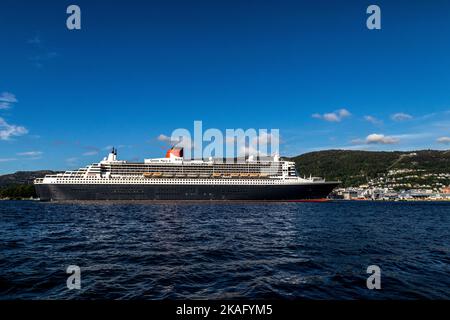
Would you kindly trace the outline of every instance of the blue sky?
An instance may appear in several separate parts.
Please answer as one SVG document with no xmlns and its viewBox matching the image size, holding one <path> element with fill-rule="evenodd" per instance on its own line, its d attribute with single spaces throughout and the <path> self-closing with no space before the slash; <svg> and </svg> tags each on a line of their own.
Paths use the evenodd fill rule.
<svg viewBox="0 0 450 320">
<path fill-rule="evenodd" d="M 162 156 L 168 143 L 157 139 L 160 134 L 169 135 L 176 128 L 193 129 L 193 120 L 202 120 L 204 128 L 275 128 L 280 129 L 282 155 L 295 155 L 315 150 L 336 148 L 374 150 L 447 149 L 450 145 L 450 3 L 446 1 L 236 1 L 39 1 L 6 0 L 0 3 L 0 174 L 22 170 L 74 168 L 98 161 L 112 144 L 119 148 L 119 157 L 131 160 Z M 66 28 L 66 7 L 71 4 L 79 4 L 82 14 L 81 30 L 71 31 Z M 382 30 L 368 30 L 366 9 L 372 3 L 381 7 Z"/>
</svg>

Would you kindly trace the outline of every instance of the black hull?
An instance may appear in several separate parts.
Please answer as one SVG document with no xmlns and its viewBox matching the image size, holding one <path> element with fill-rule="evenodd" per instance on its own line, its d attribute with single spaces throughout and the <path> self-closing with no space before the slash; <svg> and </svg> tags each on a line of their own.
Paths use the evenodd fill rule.
<svg viewBox="0 0 450 320">
<path fill-rule="evenodd" d="M 326 182 L 324 183 L 301 184 L 291 185 L 149 185 L 115 184 L 39 184 L 35 185 L 37 193 L 41 201 L 94 200 L 238 200 L 249 201 L 253 200 L 264 201 L 280 201 L 313 200 L 322 199 L 326 198 L 329 194 L 338 184 L 337 182 Z"/>
</svg>

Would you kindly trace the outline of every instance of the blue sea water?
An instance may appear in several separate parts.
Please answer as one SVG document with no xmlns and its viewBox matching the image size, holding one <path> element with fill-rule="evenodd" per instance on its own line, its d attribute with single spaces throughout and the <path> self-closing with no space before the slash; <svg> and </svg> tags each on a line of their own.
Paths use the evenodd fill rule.
<svg viewBox="0 0 450 320">
<path fill-rule="evenodd" d="M 190 203 L 147 204 L 143 203 L 91 203 L 61 204 L 26 201 L 1 201 L 0 206 L 0 299 L 273 299 L 450 299 L 450 203 L 345 202 L 313 203 Z M 81 267 L 81 290 L 68 290 L 66 269 L 70 264 Z M 366 285 L 368 265 L 378 265 L 381 269 L 381 290 L 369 290 Z"/>
</svg>

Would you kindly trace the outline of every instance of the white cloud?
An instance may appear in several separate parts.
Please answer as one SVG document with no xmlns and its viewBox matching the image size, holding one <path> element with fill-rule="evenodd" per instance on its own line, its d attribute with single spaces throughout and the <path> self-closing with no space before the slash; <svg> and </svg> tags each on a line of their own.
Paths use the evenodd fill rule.
<svg viewBox="0 0 450 320">
<path fill-rule="evenodd" d="M 9 140 L 11 137 L 24 135 L 28 133 L 28 131 L 25 127 L 9 124 L 2 118 L 0 118 L 0 140 Z"/>
<path fill-rule="evenodd" d="M 338 112 L 338 113 L 341 118 L 348 117 L 352 114 L 347 110 L 345 109 L 340 109 Z"/>
<path fill-rule="evenodd" d="M 391 114 L 391 119 L 395 121 L 400 121 L 411 120 L 413 117 L 410 115 L 405 113 L 399 112 L 401 113 L 396 113 L 392 115 Z"/>
<path fill-rule="evenodd" d="M 351 114 L 348 110 L 344 109 L 341 109 L 330 113 L 320 114 L 316 113 L 312 115 L 312 117 L 318 119 L 322 119 L 329 122 L 339 122 L 345 118 L 346 118 L 352 115 Z"/>
<path fill-rule="evenodd" d="M 369 122 L 376 125 L 382 124 L 383 122 L 375 117 L 369 115 L 365 115 L 367 116 L 364 116 L 364 119 Z"/>
<path fill-rule="evenodd" d="M 158 141 L 167 142 L 172 142 L 171 138 L 163 134 L 160 134 L 157 138 Z"/>
<path fill-rule="evenodd" d="M 34 157 L 42 155 L 44 153 L 41 151 L 27 151 L 29 152 L 25 152 L 17 153 L 17 155 L 22 156 Z"/>
<path fill-rule="evenodd" d="M 391 136 L 386 136 L 382 134 L 377 134 L 373 133 L 375 134 L 371 134 L 366 137 L 365 142 L 368 144 L 394 144 L 399 142 L 399 139 L 395 137 Z"/>
<path fill-rule="evenodd" d="M 383 134 L 378 134 L 374 133 L 369 135 L 364 139 L 358 139 L 352 140 L 352 144 L 366 145 L 371 144 L 394 144 L 399 142 L 401 140 L 397 137 L 391 136 L 386 136 Z"/>
<path fill-rule="evenodd" d="M 0 162 L 8 162 L 18 160 L 15 158 L 0 158 Z"/>
<path fill-rule="evenodd" d="M 441 137 L 437 139 L 438 144 L 439 143 L 446 144 L 450 144 L 450 137 Z"/>
<path fill-rule="evenodd" d="M 186 136 L 181 136 L 176 140 L 172 140 L 172 138 L 167 136 L 163 134 L 160 134 L 157 138 L 158 141 L 167 142 L 177 147 L 181 147 L 187 149 L 192 149 L 194 146 L 194 142 L 190 137 Z"/>
<path fill-rule="evenodd" d="M 335 113 L 327 113 L 322 116 L 324 120 L 331 122 L 338 122 L 340 121 L 340 117 Z"/>
</svg>

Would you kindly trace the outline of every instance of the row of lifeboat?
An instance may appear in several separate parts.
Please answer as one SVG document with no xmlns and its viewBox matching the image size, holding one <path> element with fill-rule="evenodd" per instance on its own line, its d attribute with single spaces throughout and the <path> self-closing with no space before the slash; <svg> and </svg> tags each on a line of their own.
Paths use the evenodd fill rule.
<svg viewBox="0 0 450 320">
<path fill-rule="evenodd" d="M 266 178 L 270 175 L 267 174 L 255 173 L 216 173 L 210 174 L 180 173 L 172 173 L 150 172 L 146 172 L 142 175 L 147 178 Z"/>
</svg>

